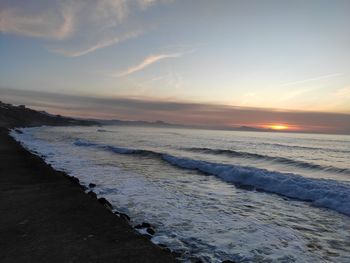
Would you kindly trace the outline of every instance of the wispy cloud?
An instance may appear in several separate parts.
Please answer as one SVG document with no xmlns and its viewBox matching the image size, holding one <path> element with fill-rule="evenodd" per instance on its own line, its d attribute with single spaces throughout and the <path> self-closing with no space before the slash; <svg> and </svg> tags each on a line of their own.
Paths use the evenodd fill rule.
<svg viewBox="0 0 350 263">
<path fill-rule="evenodd" d="M 101 48 L 107 47 L 118 43 L 132 38 L 135 38 L 142 34 L 142 31 L 135 31 L 133 32 L 128 32 L 124 35 L 117 36 L 110 38 L 104 39 L 92 46 L 90 46 L 84 49 L 72 50 L 61 48 L 49 48 L 50 52 L 58 53 L 68 57 L 77 57 L 85 55 L 95 51 Z"/>
<path fill-rule="evenodd" d="M 350 97 L 350 86 L 349 86 L 342 88 L 335 91 L 334 95 L 340 98 L 343 97 Z"/>
<path fill-rule="evenodd" d="M 51 51 L 67 56 L 75 57 L 85 55 L 95 51 L 101 48 L 107 47 L 138 36 L 143 32 L 151 27 L 151 25 L 147 25 L 141 16 L 134 15 L 139 12 L 145 12 L 154 5 L 158 3 L 169 2 L 169 0 L 71 0 L 64 1 L 55 0 L 48 0 L 46 4 L 32 2 L 27 6 L 26 1 L 4 4 L 0 6 L 0 32 L 10 34 L 44 39 L 47 42 L 42 44 Z"/>
<path fill-rule="evenodd" d="M 48 10 L 38 13 L 33 13 L 31 14 L 26 12 L 20 8 L 6 8 L 0 11 L 0 32 L 14 34 L 23 36 L 59 40 L 63 40 L 71 36 L 75 29 L 75 22 L 74 11 L 71 6 L 65 5 L 57 8 L 58 12 L 52 8 Z"/>
<path fill-rule="evenodd" d="M 300 84 L 313 81 L 317 81 L 319 80 L 331 78 L 341 76 L 344 74 L 342 73 L 334 73 L 332 74 L 324 75 L 312 78 L 309 78 L 297 81 L 293 81 L 285 83 L 281 85 L 280 86 L 280 87 L 289 86 Z"/>
<path fill-rule="evenodd" d="M 142 70 L 152 65 L 153 64 L 165 59 L 173 58 L 177 58 L 182 56 L 186 53 L 173 53 L 171 54 L 159 54 L 151 55 L 147 57 L 142 61 L 136 65 L 133 66 L 124 71 L 116 73 L 116 74 L 112 75 L 118 77 L 123 77 L 134 73 Z"/>
</svg>

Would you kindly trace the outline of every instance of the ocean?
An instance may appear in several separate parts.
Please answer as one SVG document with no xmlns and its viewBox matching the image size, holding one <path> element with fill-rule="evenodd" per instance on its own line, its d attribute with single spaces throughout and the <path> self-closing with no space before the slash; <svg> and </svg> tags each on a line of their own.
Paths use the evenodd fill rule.
<svg viewBox="0 0 350 263">
<path fill-rule="evenodd" d="M 87 127 L 44 127 L 22 128 L 22 133 L 12 130 L 11 135 L 33 153 L 41 156 L 55 168 L 78 178 L 83 185 L 97 184 L 93 190 L 100 197 L 105 197 L 117 210 L 130 216 L 132 225 L 148 222 L 154 226 L 156 232 L 151 240 L 157 244 L 163 244 L 182 254 L 181 259 L 186 263 L 196 258 L 206 262 L 221 262 L 228 259 L 238 262 L 350 262 L 350 136 L 267 132 L 251 132 L 121 126 Z"/>
</svg>

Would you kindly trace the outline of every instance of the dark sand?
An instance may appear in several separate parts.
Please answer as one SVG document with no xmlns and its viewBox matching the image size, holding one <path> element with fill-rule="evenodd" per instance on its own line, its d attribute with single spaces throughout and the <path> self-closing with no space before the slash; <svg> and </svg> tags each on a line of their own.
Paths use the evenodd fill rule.
<svg viewBox="0 0 350 263">
<path fill-rule="evenodd" d="M 128 223 L 112 213 L 95 199 L 85 194 L 78 184 L 73 183 L 61 173 L 54 170 L 38 157 L 34 156 L 24 149 L 8 135 L 6 129 L 0 128 L 0 262 L 175 262 L 174 256 L 169 252 L 165 251 L 153 244 L 146 238 L 136 233 Z"/>
</svg>

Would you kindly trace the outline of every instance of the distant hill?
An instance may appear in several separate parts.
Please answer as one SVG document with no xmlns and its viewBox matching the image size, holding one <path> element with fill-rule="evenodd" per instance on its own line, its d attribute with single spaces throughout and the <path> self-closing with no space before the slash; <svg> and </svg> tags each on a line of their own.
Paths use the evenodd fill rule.
<svg viewBox="0 0 350 263">
<path fill-rule="evenodd" d="M 203 126 L 195 125 L 175 124 L 166 122 L 159 120 L 154 122 L 140 121 L 133 121 L 113 120 L 109 120 L 91 119 L 96 122 L 97 122 L 102 125 L 113 125 L 132 126 L 136 126 L 157 127 L 182 128 L 201 129 L 220 130 L 241 131 L 263 132 L 271 132 L 275 131 L 271 129 L 257 128 L 248 126 L 230 127 L 223 127 Z"/>
<path fill-rule="evenodd" d="M 85 120 L 79 120 L 67 117 L 63 117 L 59 115 L 53 115 L 46 112 L 41 112 L 37 111 L 27 108 L 23 105 L 15 106 L 11 104 L 4 103 L 0 101 L 0 127 L 4 128 L 25 127 L 29 127 L 45 125 L 51 125 L 55 126 L 64 125 L 95 125 L 99 124 L 96 122 Z"/>
<path fill-rule="evenodd" d="M 249 126 L 239 126 L 241 127 L 233 128 L 228 129 L 230 130 L 245 131 L 263 132 L 272 132 L 275 130 L 262 128 L 257 128 Z"/>
<path fill-rule="evenodd" d="M 215 127 L 191 125 L 185 125 L 168 123 L 160 120 L 154 122 L 140 121 L 109 120 L 93 119 L 78 119 L 51 114 L 44 111 L 38 111 L 28 108 L 23 105 L 16 106 L 11 104 L 7 104 L 0 101 L 0 127 L 10 128 L 19 127 L 29 127 L 45 125 L 57 126 L 72 125 L 110 125 L 133 126 L 155 127 L 174 128 L 208 129 L 215 130 L 249 131 L 258 132 L 270 132 L 274 130 L 251 127 L 249 126 L 231 127 Z"/>
<path fill-rule="evenodd" d="M 140 121 L 133 121 L 113 120 L 107 120 L 93 119 L 91 120 L 100 123 L 98 124 L 105 125 L 117 125 L 136 126 L 146 126 L 165 127 L 180 127 L 178 128 L 185 127 L 189 127 L 189 126 L 177 124 L 168 123 L 160 120 L 154 122 Z"/>
</svg>

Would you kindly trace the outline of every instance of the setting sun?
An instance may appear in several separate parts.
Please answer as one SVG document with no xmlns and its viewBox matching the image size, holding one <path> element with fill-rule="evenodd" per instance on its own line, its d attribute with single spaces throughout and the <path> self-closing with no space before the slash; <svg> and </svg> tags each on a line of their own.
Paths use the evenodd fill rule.
<svg viewBox="0 0 350 263">
<path fill-rule="evenodd" d="M 267 126 L 271 129 L 276 130 L 285 130 L 289 128 L 287 125 L 278 124 L 275 124 Z"/>
</svg>

